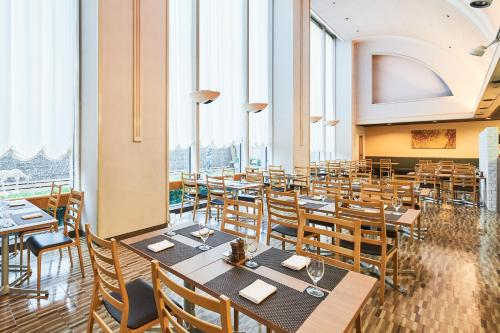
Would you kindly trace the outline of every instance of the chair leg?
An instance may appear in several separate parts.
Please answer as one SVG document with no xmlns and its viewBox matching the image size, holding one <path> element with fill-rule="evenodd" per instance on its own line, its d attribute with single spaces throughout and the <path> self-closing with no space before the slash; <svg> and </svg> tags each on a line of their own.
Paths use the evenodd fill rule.
<svg viewBox="0 0 500 333">
<path fill-rule="evenodd" d="M 209 202 L 207 201 L 206 211 L 205 218 L 205 225 L 209 224 L 208 223 L 208 218 L 212 216 L 210 216 L 211 214 L 211 206 Z"/>
<path fill-rule="evenodd" d="M 283 239 L 282 241 L 282 249 L 284 252 L 286 245 L 286 243 Z M 284 235 L 283 237 L 285 237 Z"/>
<path fill-rule="evenodd" d="M 92 333 L 93 331 L 94 322 L 94 318 L 93 314 L 95 310 L 97 310 L 99 300 L 98 298 L 97 291 L 97 287 L 96 283 L 94 283 L 93 290 L 92 301 L 91 299 L 90 308 L 88 322 L 87 329 L 87 333 Z"/>
<path fill-rule="evenodd" d="M 37 257 L 37 291 L 39 296 L 40 296 L 41 286 L 41 277 L 42 259 L 42 253 L 40 252 Z"/>
<path fill-rule="evenodd" d="M 182 193 L 181 203 L 180 214 L 180 218 L 182 219 L 183 210 L 184 202 L 184 193 Z"/>
<path fill-rule="evenodd" d="M 197 197 L 194 202 L 193 213 L 193 221 L 195 221 L 196 217 L 197 208 L 199 203 L 199 201 Z"/>
<path fill-rule="evenodd" d="M 27 272 L 29 277 L 31 274 L 30 256 L 30 252 L 31 252 L 29 248 L 28 247 L 27 254 Z"/>
<path fill-rule="evenodd" d="M 20 267 L 22 267 L 23 263 L 23 252 L 24 248 L 23 241 L 24 238 L 22 232 L 19 236 L 19 240 L 20 244 L 19 243 L 20 257 Z"/>
<path fill-rule="evenodd" d="M 233 318 L 234 331 L 239 331 L 239 311 L 235 309 L 233 311 Z"/>
<path fill-rule="evenodd" d="M 394 285 L 393 287 L 396 291 L 398 287 L 398 271 L 399 265 L 398 258 L 398 254 L 397 252 L 393 254 L 393 259 L 392 257 L 393 263 L 393 281 Z"/>
<path fill-rule="evenodd" d="M 82 253 L 81 246 L 79 243 L 77 246 L 77 250 L 78 254 L 80 267 L 82 276 L 83 279 L 85 276 L 83 262 L 83 257 Z"/>
<path fill-rule="evenodd" d="M 385 283 L 386 267 L 386 263 L 384 260 L 380 268 L 380 275 L 379 280 L 380 278 L 379 284 L 380 282 L 379 290 L 380 296 L 379 298 L 382 305 L 384 304 L 385 298 Z"/>
<path fill-rule="evenodd" d="M 67 247 L 68 253 L 68 254 L 70 262 L 70 266 L 73 267 L 73 262 L 72 257 L 71 246 L 69 246 Z"/>
<path fill-rule="evenodd" d="M 359 315 L 356 319 L 356 331 L 357 333 L 361 333 L 362 331 L 361 318 L 361 314 L 359 314 Z"/>
<path fill-rule="evenodd" d="M 266 327 L 266 333 L 272 333 L 272 330 L 268 327 Z"/>
</svg>

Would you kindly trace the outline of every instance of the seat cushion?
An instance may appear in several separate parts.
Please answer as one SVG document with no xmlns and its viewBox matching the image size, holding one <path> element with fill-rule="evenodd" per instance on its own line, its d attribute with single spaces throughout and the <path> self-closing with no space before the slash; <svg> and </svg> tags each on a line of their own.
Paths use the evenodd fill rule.
<svg viewBox="0 0 500 333">
<path fill-rule="evenodd" d="M 326 222 L 312 219 L 311 219 L 307 221 L 309 224 L 318 225 L 326 227 L 333 228 L 334 225 L 331 223 Z"/>
<path fill-rule="evenodd" d="M 261 198 L 261 197 L 257 195 L 245 194 L 241 194 L 238 196 L 238 200 L 244 201 L 247 202 L 255 202 L 256 200 Z"/>
<path fill-rule="evenodd" d="M 364 254 L 377 256 L 381 256 L 381 247 L 382 246 L 373 244 L 365 243 L 361 243 L 361 248 L 360 252 Z M 351 249 L 355 248 L 353 242 L 342 240 L 340 242 L 340 246 L 343 247 Z M 393 246 L 391 244 L 387 244 L 386 253 L 388 254 L 393 250 Z"/>
<path fill-rule="evenodd" d="M 185 197 L 191 200 L 193 200 L 197 197 L 193 194 L 185 194 Z M 206 196 L 208 195 L 204 194 L 199 193 L 198 195 L 198 199 L 200 200 L 205 199 L 208 197 Z"/>
<path fill-rule="evenodd" d="M 128 328 L 136 329 L 158 318 L 153 288 L 150 284 L 139 278 L 130 282 L 126 283 L 126 288 L 129 301 L 129 316 L 127 324 Z M 109 313 L 117 322 L 121 322 L 121 312 L 108 302 L 109 301 L 104 300 L 104 305 Z M 113 292 L 110 295 L 120 301 L 123 299 L 120 294 Z"/>
<path fill-rule="evenodd" d="M 273 227 L 272 230 L 273 231 L 280 233 L 280 234 L 292 237 L 297 237 L 297 229 L 295 228 L 282 225 L 277 225 Z M 313 235 L 313 233 L 305 231 L 307 232 L 304 233 L 306 237 Z"/>
<path fill-rule="evenodd" d="M 224 200 L 220 199 L 212 199 L 210 203 L 212 205 L 224 205 Z"/>
<path fill-rule="evenodd" d="M 27 248 L 37 257 L 40 251 L 61 245 L 72 243 L 72 239 L 70 237 L 66 236 L 62 233 L 58 232 L 49 232 L 45 233 L 39 234 L 32 236 L 27 239 L 26 244 Z"/>
</svg>

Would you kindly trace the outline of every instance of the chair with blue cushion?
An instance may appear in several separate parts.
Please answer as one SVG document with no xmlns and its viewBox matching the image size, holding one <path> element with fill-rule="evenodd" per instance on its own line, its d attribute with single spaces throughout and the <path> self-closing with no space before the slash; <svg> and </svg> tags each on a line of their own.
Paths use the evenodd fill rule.
<svg viewBox="0 0 500 333">
<path fill-rule="evenodd" d="M 94 322 L 105 332 L 113 332 L 104 319 L 97 311 L 102 305 L 107 311 L 120 325 L 119 332 L 143 332 L 152 327 L 159 324 L 158 314 L 156 310 L 155 295 L 152 285 L 139 278 L 129 282 L 125 283 L 121 270 L 117 250 L 117 243 L 115 239 L 107 240 L 101 238 L 92 233 L 88 224 L 85 227 L 88 247 L 94 274 L 93 292 L 91 302 L 87 331 L 89 333 L 93 331 Z"/>
<path fill-rule="evenodd" d="M 82 277 L 84 277 L 83 259 L 79 235 L 79 226 L 83 207 L 84 193 L 75 190 L 71 190 L 63 220 L 63 231 L 41 233 L 32 236 L 27 239 L 26 244 L 28 251 L 27 261 L 28 271 L 31 275 L 30 260 L 30 253 L 33 253 L 37 258 L 37 287 L 38 295 L 41 296 L 41 279 L 42 257 L 43 253 L 55 250 L 61 250 L 67 247 L 71 266 L 73 266 L 71 247 L 76 247 L 78 253 L 80 266 Z M 74 232 L 74 238 L 70 237 L 70 231 Z M 43 294 L 49 295 L 45 291 Z"/>
<path fill-rule="evenodd" d="M 208 219 L 212 217 L 211 212 L 212 208 L 215 208 L 217 212 L 217 219 L 218 221 L 224 206 L 224 202 L 225 198 L 232 199 L 232 194 L 226 187 L 224 178 L 220 177 L 215 177 L 207 176 L 207 181 L 206 185 L 207 191 L 207 204 L 206 208 L 207 212 L 206 215 L 205 224 L 208 224 Z"/>
</svg>

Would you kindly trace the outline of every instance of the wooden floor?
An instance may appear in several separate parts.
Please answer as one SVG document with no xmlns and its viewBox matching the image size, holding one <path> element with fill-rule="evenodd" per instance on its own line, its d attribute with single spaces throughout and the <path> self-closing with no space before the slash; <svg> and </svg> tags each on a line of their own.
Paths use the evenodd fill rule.
<svg viewBox="0 0 500 333">
<path fill-rule="evenodd" d="M 402 285 L 409 291 L 408 297 L 387 287 L 386 302 L 382 307 L 376 296 L 370 299 L 362 315 L 363 332 L 500 332 L 500 248 L 499 233 L 500 219 L 498 215 L 481 208 L 445 205 L 441 207 L 427 202 L 423 208 L 423 224 L 428 230 L 425 241 L 417 242 L 410 248 L 408 242 L 404 242 L 400 257 L 402 268 L 412 267 L 417 269 L 417 277 L 401 278 Z M 92 274 L 86 245 L 84 251 L 86 277 L 82 280 L 77 262 L 71 268 L 66 255 L 61 261 L 57 251 L 44 257 L 42 277 L 42 287 L 51 291 L 47 300 L 30 299 L 23 296 L 0 296 L 0 332 L 52 332 L 85 332 L 92 282 Z M 150 270 L 148 262 L 127 250 L 120 247 L 122 264 L 127 280 L 139 277 L 150 279 Z M 242 316 L 239 329 L 249 332 L 265 332 L 265 329 L 250 319 Z M 28 284 L 33 288 L 36 282 L 33 278 Z"/>
</svg>

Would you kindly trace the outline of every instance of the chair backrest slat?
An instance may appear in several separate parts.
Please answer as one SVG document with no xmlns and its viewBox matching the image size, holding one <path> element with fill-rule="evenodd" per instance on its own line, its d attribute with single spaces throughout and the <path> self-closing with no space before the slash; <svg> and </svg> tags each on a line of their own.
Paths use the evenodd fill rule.
<svg viewBox="0 0 500 333">
<path fill-rule="evenodd" d="M 261 232 L 263 208 L 260 200 L 256 203 L 244 202 L 246 201 L 230 200 L 226 199 L 224 203 L 224 209 L 221 227 L 221 231 L 243 238 L 251 232 L 256 236 L 257 241 L 259 241 Z M 241 209 L 252 211 L 252 213 L 243 211 Z"/>
</svg>

